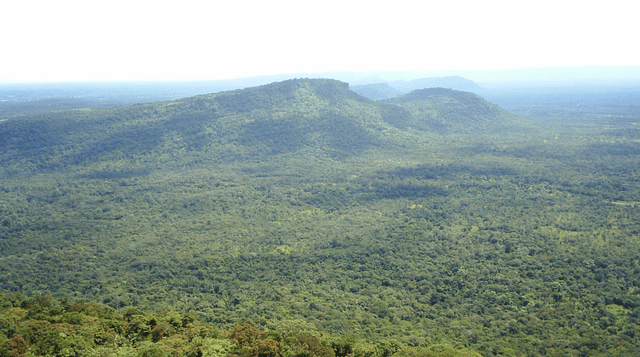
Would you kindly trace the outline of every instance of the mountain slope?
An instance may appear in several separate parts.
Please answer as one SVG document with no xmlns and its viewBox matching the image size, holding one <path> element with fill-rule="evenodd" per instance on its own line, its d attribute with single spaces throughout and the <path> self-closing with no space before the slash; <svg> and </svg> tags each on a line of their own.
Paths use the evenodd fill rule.
<svg viewBox="0 0 640 357">
<path fill-rule="evenodd" d="M 340 156 L 349 155 L 377 144 L 380 138 L 377 132 L 388 129 L 375 115 L 375 104 L 349 90 L 348 84 L 332 80 L 316 80 L 292 80 L 269 85 L 204 97 L 218 104 L 226 115 L 221 121 L 233 129 L 224 134 L 226 138 L 235 137 L 239 144 L 268 153 L 281 153 L 294 151 L 304 146 L 308 146 Z"/>
<path fill-rule="evenodd" d="M 21 119 L 10 119 L 0 123 L 0 161 L 5 167 L 30 161 L 36 170 L 57 168 L 106 160 L 141 160 L 155 164 L 191 155 L 206 155 L 208 159 L 220 161 L 234 160 L 256 154 L 288 152 L 310 144 L 343 156 L 376 143 L 376 137 L 371 133 L 377 124 L 365 113 L 375 111 L 375 104 L 350 91 L 347 84 L 331 80 L 291 80 L 253 88 L 193 97 L 175 101 L 155 103 L 111 109 L 57 112 Z"/>
</svg>

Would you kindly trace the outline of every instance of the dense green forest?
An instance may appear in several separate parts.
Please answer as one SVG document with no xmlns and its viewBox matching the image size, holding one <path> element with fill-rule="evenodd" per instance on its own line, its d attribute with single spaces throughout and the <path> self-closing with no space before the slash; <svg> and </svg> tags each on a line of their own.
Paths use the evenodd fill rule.
<svg viewBox="0 0 640 357">
<path fill-rule="evenodd" d="M 526 118 L 515 116 L 471 93 L 442 89 L 425 89 L 388 100 L 371 101 L 350 91 L 347 84 L 330 80 L 292 80 L 254 88 L 121 108 L 55 112 L 0 121 L 0 289 L 25 297 L 4 296 L 0 328 L 5 353 L 24 353 L 17 345 L 39 346 L 29 325 L 48 326 L 69 336 L 66 314 L 84 313 L 81 326 L 108 318 L 126 327 L 134 310 L 148 321 L 159 315 L 143 338 L 113 345 L 126 355 L 135 355 L 156 347 L 175 355 L 189 354 L 154 345 L 153 328 L 161 320 L 171 325 L 172 331 L 183 331 L 185 318 L 203 330 L 202 340 L 243 348 L 224 334 L 247 322 L 263 334 L 288 321 L 302 322 L 336 355 L 379 356 L 435 353 L 497 355 L 635 356 L 640 349 L 640 165 L 640 132 L 637 107 L 554 110 L 547 115 L 536 106 Z M 352 339 L 376 351 L 344 352 L 330 339 Z M 56 298 L 43 317 L 30 310 L 44 295 Z M 28 346 L 29 355 L 61 354 Z M 400 346 L 390 353 L 381 348 L 384 343 Z M 183 343 L 199 347 L 194 335 Z M 102 322 L 100 333 L 115 333 Z M 180 327 L 169 316 L 180 316 Z"/>
<path fill-rule="evenodd" d="M 10 293 L 0 297 L 0 332 L 4 343 L 0 347 L 0 355 L 16 357 L 29 355 L 42 356 L 141 356 L 238 357 L 305 357 L 386 356 L 409 357 L 419 356 L 438 357 L 474 357 L 480 355 L 474 352 L 445 345 L 425 347 L 410 347 L 393 340 L 386 340 L 370 343 L 352 337 L 337 337 L 324 334 L 303 320 L 280 320 L 262 330 L 247 322 L 236 325 L 226 331 L 222 331 L 198 320 L 194 313 L 162 312 L 144 312 L 132 307 L 122 309 L 122 314 L 109 306 L 92 303 L 69 303 L 67 299 L 59 301 L 48 296 L 25 298 Z"/>
</svg>

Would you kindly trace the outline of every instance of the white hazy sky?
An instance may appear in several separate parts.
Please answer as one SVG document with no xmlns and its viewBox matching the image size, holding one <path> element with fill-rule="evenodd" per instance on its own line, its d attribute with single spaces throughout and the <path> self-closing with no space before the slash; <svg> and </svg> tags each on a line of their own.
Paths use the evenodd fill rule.
<svg viewBox="0 0 640 357">
<path fill-rule="evenodd" d="M 225 79 L 258 75 L 305 72 L 396 70 L 420 71 L 441 70 L 478 70 L 551 66 L 618 65 L 640 65 L 637 37 L 640 32 L 635 1 L 545 1 L 443 1 L 341 1 L 217 0 L 213 1 L 63 0 L 7 0 L 0 2 L 0 81 L 37 81 L 167 79 Z"/>
</svg>

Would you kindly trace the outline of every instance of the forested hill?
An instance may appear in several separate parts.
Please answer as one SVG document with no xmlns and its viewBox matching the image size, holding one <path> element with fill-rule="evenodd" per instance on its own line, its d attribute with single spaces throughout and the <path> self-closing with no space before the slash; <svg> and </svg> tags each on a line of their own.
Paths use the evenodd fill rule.
<svg viewBox="0 0 640 357">
<path fill-rule="evenodd" d="M 416 90 L 404 95 L 379 102 L 395 112 L 400 108 L 403 113 L 388 121 L 401 128 L 410 127 L 420 130 L 429 131 L 475 132 L 488 130 L 499 131 L 515 124 L 514 115 L 495 105 L 488 102 L 476 94 L 443 88 L 427 88 Z"/>
<path fill-rule="evenodd" d="M 171 159 L 225 162 L 259 158 L 268 155 L 290 153 L 303 149 L 313 150 L 320 155 L 338 159 L 354 155 L 368 149 L 406 144 L 406 130 L 469 130 L 484 128 L 488 125 L 514 121 L 512 117 L 473 94 L 443 89 L 432 89 L 429 96 L 420 90 L 386 102 L 374 102 L 358 95 L 350 90 L 347 83 L 325 79 L 297 79 L 246 89 L 192 97 L 180 100 L 109 109 L 83 110 L 54 112 L 32 117 L 6 120 L 0 123 L 0 161 L 5 172 L 48 170 L 103 161 L 144 162 L 158 164 Z"/>
</svg>

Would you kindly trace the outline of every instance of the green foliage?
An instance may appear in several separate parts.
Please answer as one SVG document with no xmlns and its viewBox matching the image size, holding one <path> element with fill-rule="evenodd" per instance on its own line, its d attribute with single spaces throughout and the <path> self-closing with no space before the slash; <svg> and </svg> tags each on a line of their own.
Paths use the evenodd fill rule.
<svg viewBox="0 0 640 357">
<path fill-rule="evenodd" d="M 172 355 L 167 351 L 157 344 L 143 344 L 143 346 L 139 348 L 138 347 L 137 355 L 141 357 L 168 357 Z"/>
<path fill-rule="evenodd" d="M 263 331 L 248 323 L 236 325 L 220 336 L 210 326 L 199 321 L 192 314 L 143 312 L 135 309 L 124 309 L 122 314 L 106 306 L 93 303 L 77 303 L 70 306 L 63 306 L 56 300 L 49 297 L 25 298 L 12 295 L 4 296 L 25 308 L 14 306 L 6 306 L 0 309 L 0 321 L 3 328 L 0 343 L 0 356 L 14 357 L 33 356 L 76 356 L 80 355 L 95 356 L 111 355 L 118 356 L 161 356 L 211 357 L 236 356 L 259 357 L 326 357 L 345 356 L 344 352 L 348 350 L 348 355 L 355 356 L 386 357 L 403 350 L 404 346 L 396 341 L 390 340 L 374 345 L 354 339 L 340 339 L 302 331 L 310 329 L 310 324 L 300 320 L 276 323 L 285 329 L 281 331 L 275 330 Z M 60 306 L 54 309 L 42 309 L 47 306 Z"/>
<path fill-rule="evenodd" d="M 5 300 L 12 300 L 12 306 L 4 306 L 0 311 L 0 321 L 2 328 L 2 347 L 0 351 L 3 356 L 22 356 L 26 354 L 33 356 L 115 355 L 120 356 L 201 356 L 224 355 L 232 349 L 232 341 L 217 339 L 217 334 L 210 326 L 199 321 L 192 314 L 182 314 L 171 312 L 165 314 L 153 313 L 144 313 L 135 309 L 126 309 L 123 315 L 110 307 L 93 303 L 77 303 L 66 307 L 50 297 L 21 298 L 15 295 L 4 295 Z"/>
<path fill-rule="evenodd" d="M 283 355 L 293 357 L 333 357 L 335 356 L 334 352 L 325 341 L 321 341 L 319 338 L 308 333 L 302 333 L 285 339 L 285 347 Z"/>
<path fill-rule="evenodd" d="M 205 338 L 195 337 L 192 341 L 193 344 L 199 348 L 202 353 L 202 357 L 224 357 L 230 354 L 235 350 L 236 346 L 231 341 L 226 339 L 212 338 Z"/>
<path fill-rule="evenodd" d="M 393 355 L 395 357 L 478 357 L 482 355 L 474 351 L 456 349 L 452 347 L 448 346 L 446 347 L 437 348 L 437 350 L 433 350 L 428 348 L 410 348 L 404 349 Z"/>
</svg>

